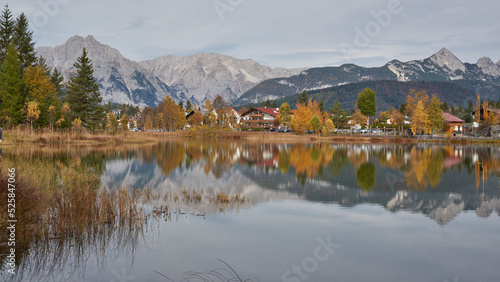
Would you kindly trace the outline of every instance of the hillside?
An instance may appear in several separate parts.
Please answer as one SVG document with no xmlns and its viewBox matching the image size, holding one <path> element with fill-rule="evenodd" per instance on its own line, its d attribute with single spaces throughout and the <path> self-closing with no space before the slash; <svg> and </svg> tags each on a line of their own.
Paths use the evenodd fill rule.
<svg viewBox="0 0 500 282">
<path fill-rule="evenodd" d="M 335 101 L 339 101 L 345 109 L 352 109 L 357 101 L 358 95 L 364 88 L 370 88 L 376 92 L 377 100 L 377 107 L 378 111 L 383 111 L 388 110 L 391 106 L 397 108 L 406 101 L 406 98 L 412 89 L 419 91 L 426 90 L 431 97 L 434 93 L 441 101 L 446 102 L 450 105 L 459 105 L 466 106 L 469 100 L 474 101 L 477 97 L 474 91 L 470 90 L 449 82 L 412 82 L 386 81 L 369 81 L 334 87 L 308 92 L 308 97 L 318 101 L 325 101 L 325 110 L 329 110 Z M 292 108 L 296 108 L 298 95 L 293 95 L 276 101 L 279 106 L 285 102 L 289 103 Z"/>
</svg>

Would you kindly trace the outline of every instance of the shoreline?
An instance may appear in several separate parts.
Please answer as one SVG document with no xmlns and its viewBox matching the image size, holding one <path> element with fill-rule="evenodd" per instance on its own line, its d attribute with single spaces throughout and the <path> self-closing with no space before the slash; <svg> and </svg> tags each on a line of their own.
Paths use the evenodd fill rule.
<svg viewBox="0 0 500 282">
<path fill-rule="evenodd" d="M 309 134 L 303 135 L 297 135 L 289 133 L 263 132 L 248 132 L 217 130 L 213 136 L 205 136 L 202 134 L 194 136 L 189 136 L 186 131 L 168 132 L 124 132 L 113 135 L 104 133 L 93 134 L 87 133 L 80 134 L 70 133 L 50 132 L 27 134 L 24 132 L 4 132 L 4 141 L 0 142 L 0 146 L 5 145 L 109 145 L 136 144 L 145 144 L 156 143 L 162 140 L 222 140 L 234 141 L 241 140 L 263 142 L 270 143 L 297 142 L 316 143 L 314 142 L 331 143 L 352 143 L 375 144 L 379 143 L 388 144 L 409 144 L 420 143 L 443 144 L 483 144 L 500 145 L 500 139 L 488 138 L 454 137 L 450 138 L 440 137 L 419 138 L 398 136 L 378 136 L 346 135 L 348 134 L 330 136 L 326 137 L 322 136 Z"/>
</svg>

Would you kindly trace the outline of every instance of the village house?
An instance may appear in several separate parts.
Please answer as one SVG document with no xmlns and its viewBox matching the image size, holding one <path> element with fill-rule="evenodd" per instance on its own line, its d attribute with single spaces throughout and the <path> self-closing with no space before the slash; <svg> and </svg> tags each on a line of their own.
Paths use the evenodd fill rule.
<svg viewBox="0 0 500 282">
<path fill-rule="evenodd" d="M 450 125 L 450 127 L 447 132 L 455 132 L 453 131 L 459 132 L 463 132 L 464 128 L 463 124 L 464 126 L 465 121 L 451 114 L 447 113 L 443 113 L 444 122 Z"/>
<path fill-rule="evenodd" d="M 273 123 L 279 114 L 279 108 L 254 108 L 249 110 L 241 115 L 241 126 L 248 128 L 269 128 L 273 127 Z"/>
</svg>

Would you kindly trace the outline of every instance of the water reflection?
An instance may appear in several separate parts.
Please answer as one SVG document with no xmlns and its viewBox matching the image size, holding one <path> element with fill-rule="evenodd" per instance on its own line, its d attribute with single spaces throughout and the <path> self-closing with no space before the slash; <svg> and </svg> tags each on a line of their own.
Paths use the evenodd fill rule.
<svg viewBox="0 0 500 282">
<path fill-rule="evenodd" d="M 363 203 L 379 204 L 392 211 L 405 210 L 426 214 L 441 224 L 446 224 L 463 210 L 477 210 L 479 217 L 499 211 L 499 202 L 500 151 L 498 147 L 486 146 L 388 145 L 316 144 L 282 144 L 218 142 L 167 142 L 134 150 L 136 156 L 130 153 L 128 159 L 108 160 L 102 182 L 105 187 L 128 186 L 138 189 L 150 187 L 159 191 L 180 193 L 185 189 L 195 189 L 199 194 L 220 192 L 243 195 L 249 201 L 242 207 L 252 207 L 259 203 L 275 199 L 301 199 L 311 201 L 338 203 L 345 206 L 351 206 Z M 195 212 L 214 212 L 206 209 L 199 209 Z"/>
<path fill-rule="evenodd" d="M 253 229 L 245 225 L 270 229 L 279 220 L 284 220 L 283 226 L 300 235 L 297 242 L 307 235 L 308 229 L 296 231 L 297 222 L 292 220 L 298 214 L 284 213 L 292 206 L 303 216 L 309 213 L 310 201 L 327 205 L 315 205 L 306 224 L 323 232 L 333 232 L 318 219 L 337 223 L 335 213 L 348 214 L 349 220 L 357 220 L 356 213 L 369 209 L 371 213 L 379 207 L 403 217 L 410 212 L 438 227 L 453 228 L 452 221 L 465 211 L 470 211 L 474 217 L 487 218 L 500 213 L 500 148 L 491 146 L 372 145 L 354 144 L 278 144 L 213 141 L 202 142 L 186 141 L 174 141 L 145 146 L 103 147 L 77 147 L 7 148 L 3 150 L 3 166 L 15 165 L 31 178 L 47 187 L 68 183 L 73 178 L 85 185 L 96 185 L 102 191 L 114 191 L 121 187 L 129 187 L 146 195 L 147 205 L 161 216 L 161 220 L 142 222 L 136 226 L 121 222 L 105 225 L 82 237 L 54 238 L 45 242 L 35 241 L 29 250 L 19 254 L 24 275 L 18 279 L 63 280 L 70 274 L 69 280 L 85 278 L 101 280 L 101 271 L 110 276 L 106 263 L 115 259 L 134 261 L 137 251 L 146 248 L 142 239 L 149 230 L 159 230 L 159 221 L 166 222 L 179 231 L 169 230 L 181 238 L 189 237 L 196 246 L 212 252 L 205 240 L 194 235 L 210 229 L 213 238 L 221 235 L 220 228 L 238 235 L 260 233 L 261 229 Z M 252 213 L 240 218 L 230 213 L 257 211 L 266 209 L 264 215 L 256 213 L 258 218 L 244 223 Z M 180 246 L 167 246 L 176 250 L 175 256 L 188 256 Z M 340 224 L 339 233 L 353 234 L 350 228 Z M 242 256 L 260 257 L 249 248 Z M 392 217 L 384 216 L 387 229 L 392 226 Z M 270 216 L 275 204 L 284 210 Z M 321 218 L 323 212 L 331 212 L 329 219 Z M 231 226 L 238 226 L 241 232 L 229 230 Z M 204 270 L 212 267 L 201 268 L 195 267 L 190 270 Z M 264 244 L 260 251 L 273 247 Z M 216 217 L 223 212 L 226 219 Z M 267 216 L 276 219 L 271 224 Z M 290 246 L 282 243 L 284 251 Z M 429 227 L 421 220 L 421 227 Z M 273 238 L 282 238 L 282 234 L 278 234 Z M 311 255 L 307 248 L 303 254 Z M 159 278 L 150 275 L 151 281 Z M 345 241 L 352 235 L 344 235 Z M 67 177 L 76 174 L 82 177 Z M 43 169 L 44 174 L 36 173 Z"/>
</svg>

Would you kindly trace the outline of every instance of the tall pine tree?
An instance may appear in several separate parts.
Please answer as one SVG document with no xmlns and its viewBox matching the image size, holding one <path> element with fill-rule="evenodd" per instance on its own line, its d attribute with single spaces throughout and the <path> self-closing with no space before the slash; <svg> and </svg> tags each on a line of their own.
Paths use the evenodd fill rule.
<svg viewBox="0 0 500 282">
<path fill-rule="evenodd" d="M 99 90 L 99 85 L 93 75 L 93 66 L 90 59 L 88 58 L 86 49 L 84 47 L 82 54 L 74 65 L 77 74 L 70 78 L 67 89 L 67 99 L 74 119 L 79 118 L 85 127 L 93 131 L 99 129 L 103 126 L 105 116 L 104 109 L 100 104 L 102 101 Z"/>
<path fill-rule="evenodd" d="M 0 18 L 0 65 L 4 62 L 9 44 L 11 43 L 14 31 L 15 22 L 12 17 L 12 14 L 7 5 L 6 4 L 4 10 Z"/>
<path fill-rule="evenodd" d="M 16 48 L 18 52 L 20 62 L 24 70 L 29 66 L 33 66 L 37 61 L 35 49 L 35 42 L 33 42 L 33 32 L 29 30 L 29 23 L 27 18 L 23 12 L 16 20 L 13 32 L 13 41 Z"/>
<path fill-rule="evenodd" d="M 12 124 L 18 124 L 22 122 L 22 117 L 21 110 L 25 104 L 25 98 L 23 94 L 23 82 L 21 73 L 22 71 L 21 67 L 15 47 L 11 43 L 7 49 L 5 59 L 0 71 L 0 115 L 3 123 L 7 120 Z"/>
</svg>

